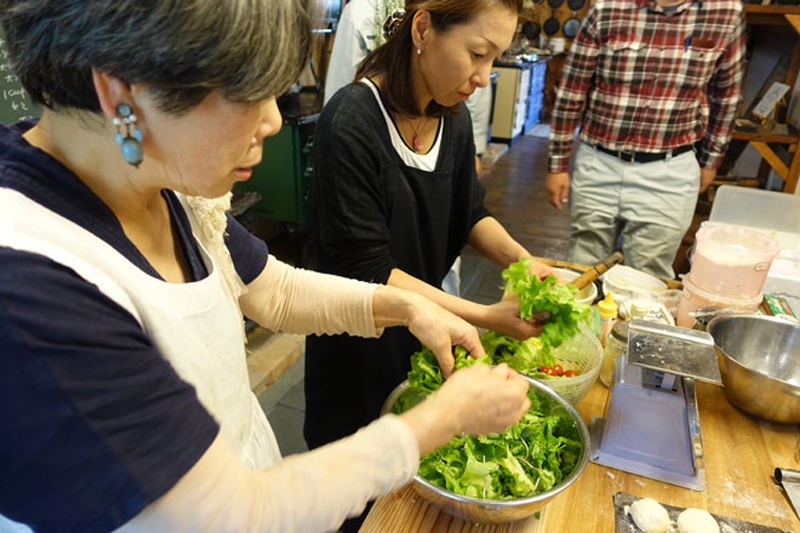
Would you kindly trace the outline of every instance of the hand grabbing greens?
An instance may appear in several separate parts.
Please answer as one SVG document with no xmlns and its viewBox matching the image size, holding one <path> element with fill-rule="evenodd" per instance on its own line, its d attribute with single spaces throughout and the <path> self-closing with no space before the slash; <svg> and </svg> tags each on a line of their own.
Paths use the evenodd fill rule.
<svg viewBox="0 0 800 533">
<path fill-rule="evenodd" d="M 545 311 L 550 314 L 550 318 L 545 322 L 541 337 L 544 342 L 552 347 L 556 347 L 576 333 L 578 322 L 588 314 L 589 310 L 588 306 L 576 302 L 574 296 L 577 291 L 575 287 L 561 283 L 552 275 L 540 280 L 529 272 L 531 258 L 524 258 L 510 266 L 502 272 L 502 276 L 506 283 L 506 291 L 514 293 L 519 297 L 520 317 L 528 319 L 532 318 L 533 314 Z"/>
<path fill-rule="evenodd" d="M 501 433 L 477 437 L 463 435 L 455 438 L 446 445 L 424 456 L 420 461 L 419 474 L 430 482 L 456 493 L 478 498 L 499 499 L 519 498 L 534 495 L 548 490 L 560 482 L 574 470 L 581 453 L 581 444 L 577 426 L 563 407 L 548 397 L 531 390 L 528 394 L 532 406 L 519 422 Z M 412 355 L 412 369 L 409 375 L 409 387 L 394 404 L 394 412 L 399 413 L 410 408 L 442 385 L 443 378 L 433 355 L 427 348 Z M 526 345 L 519 357 L 520 361 L 538 361 L 529 363 L 536 365 L 545 350 L 534 347 L 538 340 L 518 341 L 492 332 L 482 337 L 487 355 L 476 360 L 460 347 L 455 348 L 455 370 L 475 364 L 494 364 L 494 356 L 504 357 L 504 351 L 520 351 L 515 344 Z"/>
</svg>

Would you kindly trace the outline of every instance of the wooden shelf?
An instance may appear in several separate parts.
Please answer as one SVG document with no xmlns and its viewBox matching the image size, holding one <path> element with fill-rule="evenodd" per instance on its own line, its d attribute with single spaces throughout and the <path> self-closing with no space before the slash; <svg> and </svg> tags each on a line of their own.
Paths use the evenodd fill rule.
<svg viewBox="0 0 800 533">
<path fill-rule="evenodd" d="M 784 124 L 779 124 L 774 127 L 769 129 L 760 127 L 754 132 L 735 129 L 733 133 L 733 139 L 768 143 L 791 144 L 796 144 L 800 138 L 800 132 L 795 128 L 790 125 Z"/>
<path fill-rule="evenodd" d="M 759 128 L 754 132 L 735 130 L 732 135 L 733 139 L 747 141 L 761 156 L 764 162 L 774 169 L 784 181 L 784 192 L 794 192 L 800 175 L 800 157 L 796 148 L 800 139 L 797 129 L 787 124 L 779 124 L 770 129 Z M 777 144 L 789 145 L 790 159 L 788 163 L 779 157 L 770 145 Z"/>
<path fill-rule="evenodd" d="M 800 6 L 778 5 L 767 5 L 745 4 L 744 9 L 747 23 L 753 25 L 791 26 L 796 28 L 800 28 Z"/>
<path fill-rule="evenodd" d="M 744 10 L 746 14 L 769 14 L 773 15 L 780 14 L 800 14 L 800 5 L 771 5 L 749 4 L 744 4 Z"/>
</svg>

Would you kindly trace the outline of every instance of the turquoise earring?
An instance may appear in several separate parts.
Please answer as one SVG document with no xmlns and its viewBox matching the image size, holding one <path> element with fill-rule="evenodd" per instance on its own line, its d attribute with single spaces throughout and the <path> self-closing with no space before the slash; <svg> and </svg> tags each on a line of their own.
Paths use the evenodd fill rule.
<svg viewBox="0 0 800 533">
<path fill-rule="evenodd" d="M 142 136 L 141 132 L 136 125 L 137 118 L 128 104 L 121 104 L 117 106 L 117 113 L 119 117 L 114 117 L 113 122 L 117 129 L 115 137 L 116 142 L 120 147 L 122 157 L 128 163 L 133 166 L 138 167 L 143 159 L 143 150 L 141 144 Z M 124 126 L 124 138 L 122 130 Z"/>
</svg>

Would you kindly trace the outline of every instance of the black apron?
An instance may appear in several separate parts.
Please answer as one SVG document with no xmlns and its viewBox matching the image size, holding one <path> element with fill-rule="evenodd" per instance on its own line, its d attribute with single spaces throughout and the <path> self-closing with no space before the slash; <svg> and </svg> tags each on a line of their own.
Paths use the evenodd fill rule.
<svg viewBox="0 0 800 533">
<path fill-rule="evenodd" d="M 410 367 L 410 356 L 422 346 L 405 327 L 386 328 L 380 339 L 367 339 L 343 335 L 307 336 L 306 343 L 305 379 L 306 409 L 304 435 L 308 446 L 312 449 L 351 434 L 379 417 L 382 405 L 392 390 L 407 377 Z M 386 170 L 386 220 L 391 237 L 390 246 L 391 254 L 397 268 L 438 288 L 466 241 L 470 229 L 466 223 L 458 224 L 464 227 L 452 227 L 452 203 L 460 194 L 453 192 L 453 170 L 428 172 L 400 164 Z M 315 270 L 352 277 L 352 273 L 344 272 L 336 259 L 322 249 L 316 252 Z M 451 161 L 453 155 L 441 152 L 451 148 L 443 142 L 439 155 L 439 161 Z"/>
</svg>

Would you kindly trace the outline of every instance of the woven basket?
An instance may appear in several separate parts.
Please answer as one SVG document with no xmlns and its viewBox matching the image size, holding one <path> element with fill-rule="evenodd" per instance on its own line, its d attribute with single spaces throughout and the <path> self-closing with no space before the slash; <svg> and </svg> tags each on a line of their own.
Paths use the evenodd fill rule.
<svg viewBox="0 0 800 533">
<path fill-rule="evenodd" d="M 581 324 L 578 331 L 572 339 L 563 343 L 557 348 L 552 349 L 558 363 L 566 370 L 575 370 L 579 375 L 572 377 L 562 377 L 538 380 L 558 393 L 573 405 L 577 405 L 580 400 L 584 398 L 593 385 L 598 376 L 602 360 L 603 350 L 599 341 L 585 326 Z"/>
</svg>

